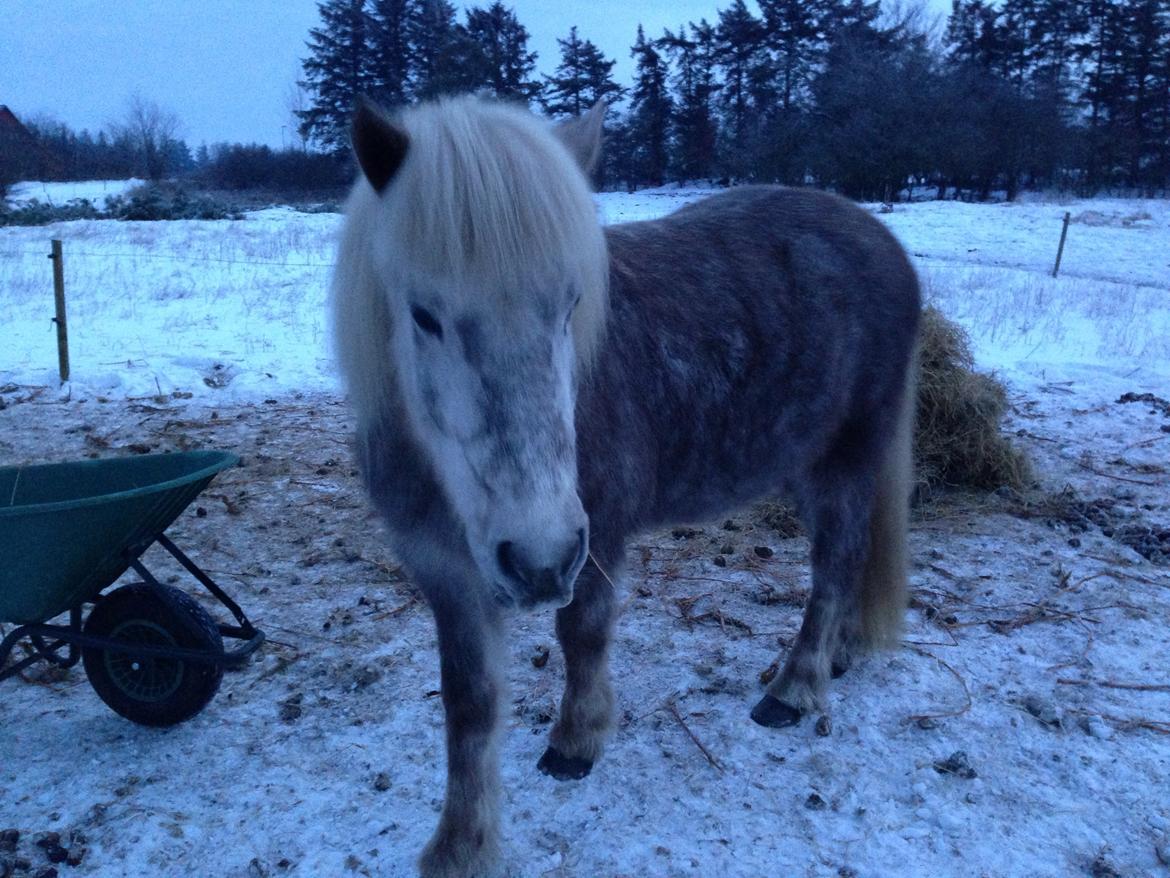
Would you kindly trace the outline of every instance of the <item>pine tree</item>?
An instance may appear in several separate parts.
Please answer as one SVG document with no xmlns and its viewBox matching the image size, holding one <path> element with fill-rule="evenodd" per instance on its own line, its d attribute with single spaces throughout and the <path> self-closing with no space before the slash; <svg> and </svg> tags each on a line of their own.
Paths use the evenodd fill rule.
<svg viewBox="0 0 1170 878">
<path fill-rule="evenodd" d="M 768 61 L 765 49 L 763 24 L 749 11 L 744 0 L 734 0 L 732 6 L 719 12 L 719 23 L 715 32 L 715 54 L 716 62 L 723 75 L 723 86 L 718 97 L 723 116 L 724 152 L 734 151 L 740 154 L 757 127 L 756 122 L 765 108 L 757 99 L 757 91 L 752 85 L 769 77 Z M 742 175 L 745 171 L 743 160 L 732 160 L 732 173 Z"/>
<path fill-rule="evenodd" d="M 458 89 L 456 84 L 451 82 L 451 72 L 457 69 L 454 57 L 459 28 L 456 19 L 456 8 L 447 0 L 416 0 L 416 8 L 407 23 L 407 37 L 411 59 L 411 92 L 417 98 L 430 98 Z"/>
<path fill-rule="evenodd" d="M 298 111 L 301 135 L 316 142 L 329 151 L 343 155 L 348 149 L 348 130 L 350 117 L 358 96 L 372 91 L 373 80 L 368 45 L 369 18 L 366 9 L 366 0 L 323 0 L 317 5 L 322 22 L 319 27 L 311 29 L 308 44 L 310 56 L 301 63 L 305 77 L 299 84 L 313 96 L 309 109 Z"/>
<path fill-rule="evenodd" d="M 760 0 L 766 38 L 774 56 L 777 93 L 781 111 L 787 113 L 807 101 L 808 88 L 824 49 L 822 22 L 826 14 L 826 5 L 832 0 Z"/>
<path fill-rule="evenodd" d="M 528 51 L 528 31 L 518 20 L 513 10 L 497 0 L 486 9 L 474 7 L 467 11 L 466 31 L 471 41 L 478 49 L 478 57 L 466 60 L 477 63 L 479 85 L 488 88 L 500 99 L 517 100 L 527 103 L 539 97 L 542 90 L 541 82 L 531 79 L 538 53 Z"/>
<path fill-rule="evenodd" d="M 643 28 L 639 23 L 635 45 L 631 49 L 631 55 L 636 61 L 636 70 L 629 114 L 630 150 L 636 183 L 662 184 L 665 180 L 668 163 L 668 131 L 671 120 L 672 106 L 667 87 L 668 67 L 652 41 L 645 40 Z"/>
<path fill-rule="evenodd" d="M 417 0 L 372 0 L 368 28 L 368 45 L 370 69 L 370 96 L 387 108 L 406 103 L 412 95 L 413 53 L 410 44 L 411 21 L 417 14 Z"/>
<path fill-rule="evenodd" d="M 1075 47 L 1077 40 L 1083 38 L 1088 26 L 1087 19 L 1083 12 L 1083 2 L 1067 2 L 1063 0 L 1044 0 L 1037 8 L 1034 23 L 1033 38 L 1036 44 L 1033 56 L 1033 77 L 1038 88 L 1056 96 L 1063 107 L 1071 101 L 1073 80 L 1076 74 L 1073 68 L 1075 57 Z"/>
<path fill-rule="evenodd" d="M 612 71 L 615 61 L 606 59 L 599 49 L 590 41 L 579 39 L 575 25 L 566 40 L 558 39 L 561 52 L 561 61 L 554 75 L 544 77 L 546 82 L 542 101 L 546 112 L 553 116 L 576 116 L 582 114 L 598 101 L 610 97 L 619 98 L 624 90 L 612 79 Z"/>
<path fill-rule="evenodd" d="M 674 64 L 674 154 L 676 172 L 684 179 L 699 179 L 711 176 L 715 161 L 716 127 L 712 110 L 712 97 L 719 87 L 715 80 L 716 37 L 714 28 L 703 19 L 699 25 L 690 24 L 689 31 L 681 26 L 675 34 L 668 29 L 655 44 L 667 53 Z"/>
<path fill-rule="evenodd" d="M 1088 155 L 1087 169 L 1090 185 L 1096 186 L 1113 178 L 1119 161 L 1119 149 L 1114 137 L 1118 116 L 1124 101 L 1125 87 L 1122 59 L 1124 48 L 1124 11 L 1117 0 L 1086 0 L 1085 9 L 1087 27 L 1084 40 L 1077 46 L 1077 53 L 1084 65 L 1086 79 L 1081 99 L 1088 111 Z"/>
<path fill-rule="evenodd" d="M 953 0 L 952 12 L 948 20 L 946 39 L 951 60 L 961 63 L 967 63 L 989 70 L 998 70 L 1003 52 L 1000 46 L 1001 38 L 997 10 L 984 0 Z"/>
<path fill-rule="evenodd" d="M 1113 109 L 1113 135 L 1121 147 L 1119 158 L 1124 167 L 1124 174 L 1129 185 L 1136 186 L 1156 182 L 1154 172 L 1166 150 L 1165 113 L 1166 67 L 1170 53 L 1170 3 L 1165 0 L 1128 0 L 1124 11 L 1119 62 L 1119 105 Z"/>
</svg>

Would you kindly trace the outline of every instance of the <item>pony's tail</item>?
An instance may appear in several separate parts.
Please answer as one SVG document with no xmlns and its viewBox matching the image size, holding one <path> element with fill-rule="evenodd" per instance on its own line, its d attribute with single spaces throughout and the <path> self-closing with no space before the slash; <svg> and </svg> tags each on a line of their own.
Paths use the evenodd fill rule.
<svg viewBox="0 0 1170 878">
<path fill-rule="evenodd" d="M 908 601 L 908 532 L 909 504 L 913 481 L 912 449 L 917 395 L 918 356 L 916 349 L 908 366 L 901 405 L 893 436 L 885 451 L 878 477 L 871 516 L 867 557 L 861 579 L 859 601 L 863 643 L 867 648 L 874 649 L 893 646 L 900 634 Z"/>
</svg>

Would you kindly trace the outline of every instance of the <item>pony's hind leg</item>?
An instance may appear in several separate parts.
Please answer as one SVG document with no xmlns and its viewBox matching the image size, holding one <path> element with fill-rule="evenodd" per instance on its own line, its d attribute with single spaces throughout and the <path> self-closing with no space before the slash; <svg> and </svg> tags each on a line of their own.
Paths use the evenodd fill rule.
<svg viewBox="0 0 1170 878">
<path fill-rule="evenodd" d="M 802 714 L 820 706 L 829 675 L 838 676 L 846 670 L 859 649 L 892 645 L 900 630 L 907 595 L 906 554 L 908 499 L 912 476 L 911 450 L 915 396 L 911 371 L 888 439 L 882 443 L 878 430 L 860 428 L 860 421 L 844 431 L 807 486 L 802 510 L 812 536 L 812 591 L 799 635 L 786 664 L 752 712 L 752 718 L 762 725 L 783 726 L 797 722 Z"/>
<path fill-rule="evenodd" d="M 861 640 L 861 624 L 859 605 L 860 584 L 868 549 L 876 465 L 856 458 L 861 449 L 850 443 L 847 454 L 833 454 L 817 468 L 821 474 L 806 493 L 804 519 L 810 526 L 812 546 L 812 588 L 799 634 L 782 669 L 752 711 L 752 718 L 761 725 L 778 727 L 795 724 L 804 714 L 822 708 L 822 700 L 830 677 L 845 673 Z"/>
<path fill-rule="evenodd" d="M 608 671 L 608 651 L 615 610 L 615 594 L 606 573 L 590 558 L 578 578 L 572 603 L 557 611 L 556 631 L 565 656 L 566 684 L 559 718 L 551 732 L 548 747 L 537 765 L 540 771 L 559 780 L 579 779 L 586 776 L 601 753 L 612 720 L 613 696 Z"/>
<path fill-rule="evenodd" d="M 492 874 L 499 857 L 499 773 L 496 741 L 502 687 L 497 656 L 501 622 L 494 608 L 445 592 L 439 595 L 428 594 L 437 627 L 440 655 L 442 699 L 446 715 L 447 787 L 440 822 L 418 863 L 423 878 L 462 878 Z"/>
</svg>

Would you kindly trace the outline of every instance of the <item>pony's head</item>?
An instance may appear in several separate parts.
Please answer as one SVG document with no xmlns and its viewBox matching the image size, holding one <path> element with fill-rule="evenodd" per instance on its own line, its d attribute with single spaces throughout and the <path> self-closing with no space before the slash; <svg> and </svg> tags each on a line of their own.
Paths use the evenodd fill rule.
<svg viewBox="0 0 1170 878">
<path fill-rule="evenodd" d="M 603 331 L 607 307 L 608 258 L 584 171 L 599 153 L 601 109 L 555 129 L 521 109 L 466 96 L 419 106 L 391 119 L 369 104 L 358 108 L 352 138 L 363 176 L 351 197 L 335 286 L 337 348 L 360 422 L 401 415 L 428 458 L 462 524 L 472 556 L 499 600 L 524 606 L 545 602 L 568 603 L 588 549 L 588 521 L 578 496 L 575 421 L 576 378 L 588 365 Z"/>
</svg>

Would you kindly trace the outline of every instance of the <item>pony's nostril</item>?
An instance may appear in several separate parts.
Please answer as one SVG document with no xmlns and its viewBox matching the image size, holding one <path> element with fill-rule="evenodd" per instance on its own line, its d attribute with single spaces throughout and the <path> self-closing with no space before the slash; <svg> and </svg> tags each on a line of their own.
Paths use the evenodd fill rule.
<svg viewBox="0 0 1170 878">
<path fill-rule="evenodd" d="M 501 541 L 497 547 L 497 561 L 502 572 L 510 579 L 524 581 L 516 565 L 513 548 L 513 543 L 510 541 Z"/>
<path fill-rule="evenodd" d="M 576 542 L 571 551 L 566 555 L 566 559 L 560 570 L 562 576 L 567 577 L 583 562 L 588 550 L 586 532 L 584 528 L 580 528 L 577 532 L 577 537 Z"/>
</svg>

